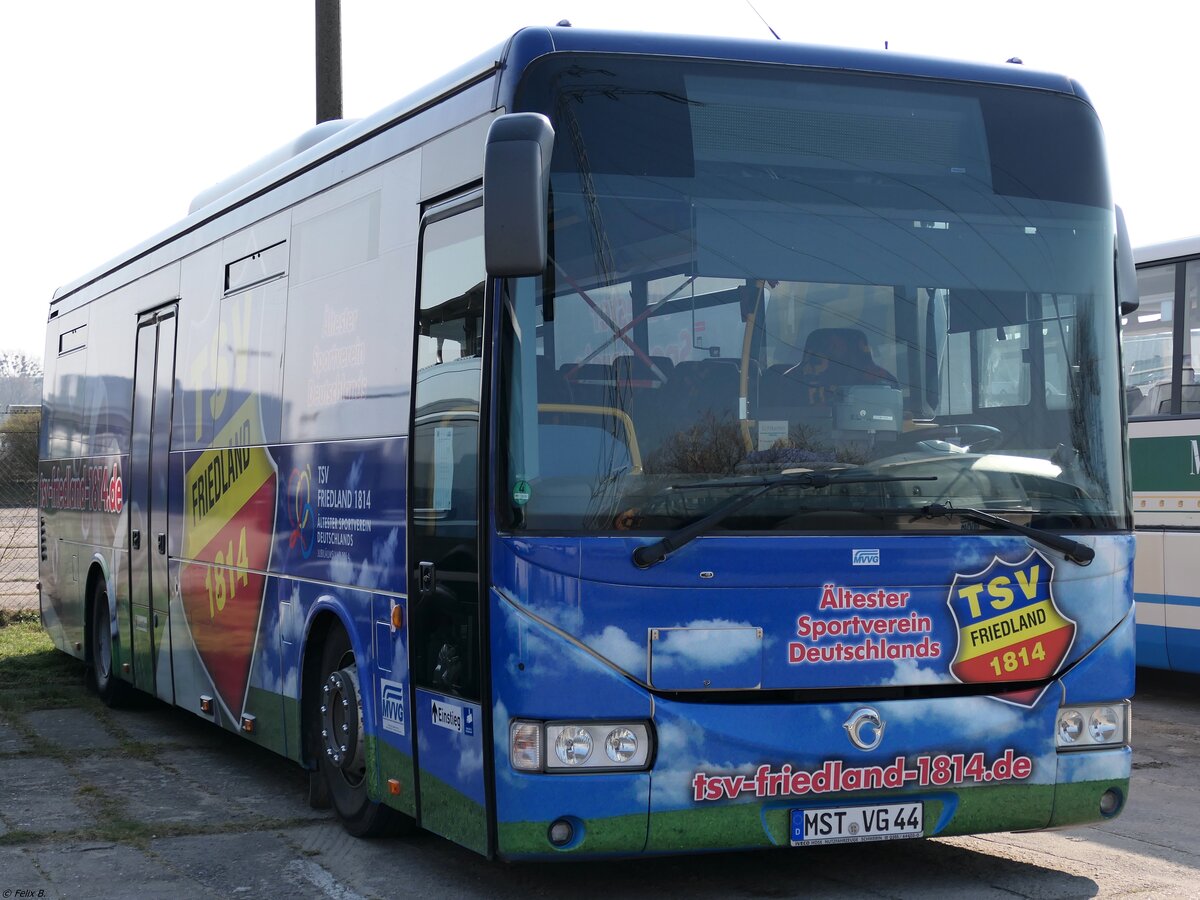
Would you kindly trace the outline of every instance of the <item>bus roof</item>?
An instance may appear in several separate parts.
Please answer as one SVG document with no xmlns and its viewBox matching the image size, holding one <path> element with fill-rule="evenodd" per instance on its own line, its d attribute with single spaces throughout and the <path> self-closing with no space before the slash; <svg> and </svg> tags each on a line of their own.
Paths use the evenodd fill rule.
<svg viewBox="0 0 1200 900">
<path fill-rule="evenodd" d="M 1139 265 L 1147 263 L 1166 262 L 1175 259 L 1200 255 L 1200 236 L 1192 236 L 1165 242 L 1134 248 L 1134 262 Z"/>
<path fill-rule="evenodd" d="M 1027 68 L 1017 64 L 983 64 L 909 55 L 883 50 L 877 51 L 802 44 L 771 40 L 593 30 L 557 27 L 553 28 L 527 28 L 517 33 L 510 41 L 509 63 L 520 69 L 533 58 L 548 52 L 593 52 L 680 56 L 722 60 L 786 64 L 819 68 L 912 76 L 1036 88 L 1082 95 L 1078 85 L 1066 77 Z"/>
<path fill-rule="evenodd" d="M 57 289 L 51 302 L 51 315 L 58 302 L 159 248 L 436 104 L 438 100 L 502 73 L 494 94 L 496 108 L 510 103 L 520 74 L 535 58 L 556 52 L 624 53 L 794 65 L 814 68 L 896 75 L 1039 89 L 1074 95 L 1090 103 L 1079 85 L 1067 77 L 1025 68 L 1016 64 L 983 64 L 901 54 L 890 51 L 872 51 L 799 44 L 778 41 L 579 29 L 571 27 L 531 27 L 520 30 L 502 43 L 424 87 L 368 117 L 343 123 L 323 123 L 230 177 L 198 194 L 187 217 L 82 277 Z"/>
</svg>

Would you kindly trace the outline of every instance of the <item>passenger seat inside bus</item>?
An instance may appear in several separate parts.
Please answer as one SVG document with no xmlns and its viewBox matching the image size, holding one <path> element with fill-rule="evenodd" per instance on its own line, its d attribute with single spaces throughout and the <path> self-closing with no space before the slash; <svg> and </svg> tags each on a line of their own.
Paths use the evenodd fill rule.
<svg viewBox="0 0 1200 900">
<path fill-rule="evenodd" d="M 573 400 L 573 395 L 568 383 L 561 373 L 555 370 L 546 362 L 545 357 L 539 357 L 537 368 L 537 396 L 539 404 L 570 404 Z"/>
<path fill-rule="evenodd" d="M 695 428 L 709 428 L 735 422 L 739 419 L 740 369 L 738 360 L 707 359 L 696 361 L 683 361 L 676 365 L 657 405 L 659 414 L 652 421 L 643 417 L 644 426 L 647 430 L 647 443 L 652 449 L 662 446 L 674 437 L 683 435 Z M 758 385 L 756 374 L 752 371 L 748 389 L 756 394 Z"/>
<path fill-rule="evenodd" d="M 1200 384 L 1185 384 L 1181 386 L 1181 414 L 1193 414 L 1200 413 Z"/>
</svg>

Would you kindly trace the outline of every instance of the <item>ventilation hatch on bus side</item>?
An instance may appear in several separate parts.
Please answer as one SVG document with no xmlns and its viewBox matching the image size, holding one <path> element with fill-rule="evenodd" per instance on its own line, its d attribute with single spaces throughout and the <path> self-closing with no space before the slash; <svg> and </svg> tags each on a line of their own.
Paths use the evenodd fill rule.
<svg viewBox="0 0 1200 900">
<path fill-rule="evenodd" d="M 228 294 L 274 278 L 286 272 L 288 259 L 288 250 L 286 242 L 280 242 L 225 265 L 224 292 Z"/>
</svg>

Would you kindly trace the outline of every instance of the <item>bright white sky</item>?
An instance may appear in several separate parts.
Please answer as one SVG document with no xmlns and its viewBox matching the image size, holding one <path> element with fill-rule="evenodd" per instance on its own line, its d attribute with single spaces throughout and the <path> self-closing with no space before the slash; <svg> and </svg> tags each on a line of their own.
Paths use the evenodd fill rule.
<svg viewBox="0 0 1200 900">
<path fill-rule="evenodd" d="M 5 112 L 0 171 L 5 172 L 1 243 L 7 285 L 0 309 L 0 348 L 42 356 L 47 309 L 52 292 L 184 217 L 192 196 L 301 133 L 314 122 L 314 0 L 57 0 L 6 5 L 0 49 L 0 82 Z M 1200 4 L 1145 0 L 1140 3 L 936 0 L 833 2 L 829 0 L 754 0 L 754 6 L 785 41 L 889 49 L 898 52 L 998 63 L 1017 55 L 1027 66 L 1069 74 L 1085 86 L 1105 125 L 1114 195 L 1125 211 L 1135 246 L 1200 233 L 1200 178 L 1189 178 L 1197 146 L 1195 48 Z M 746 0 L 507 0 L 501 3 L 431 3 L 342 0 L 344 111 L 349 118 L 370 114 L 501 41 L 521 26 L 553 24 L 565 17 L 578 27 L 705 33 L 770 39 L 769 33 Z"/>
</svg>

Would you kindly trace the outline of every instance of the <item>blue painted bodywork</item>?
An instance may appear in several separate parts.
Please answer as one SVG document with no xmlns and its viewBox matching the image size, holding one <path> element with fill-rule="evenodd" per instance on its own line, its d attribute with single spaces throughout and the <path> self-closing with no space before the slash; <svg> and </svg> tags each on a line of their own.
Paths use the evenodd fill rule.
<svg viewBox="0 0 1200 900">
<path fill-rule="evenodd" d="M 1137 653 L 1138 665 L 1187 672 L 1200 673 L 1200 629 L 1139 623 L 1136 627 Z M 1183 607 L 1200 607 L 1200 599 L 1193 596 L 1173 594 L 1148 594 L 1138 593 L 1135 600 L 1139 605 L 1161 608 L 1168 605 Z"/>
<path fill-rule="evenodd" d="M 570 815 L 596 823 L 569 852 L 670 852 L 786 843 L 785 814 L 800 806 L 887 802 L 898 796 L 927 800 L 926 834 L 1046 826 L 1052 819 L 1056 787 L 1086 780 L 1119 782 L 1128 777 L 1129 754 L 1109 751 L 1072 758 L 1062 769 L 1054 745 L 1055 719 L 1060 703 L 1116 702 L 1131 695 L 1134 645 L 1131 606 L 1132 541 L 1126 537 L 1096 537 L 1097 560 L 1086 568 L 1056 559 L 1050 586 L 1056 607 L 1079 628 L 1054 682 L 1028 706 L 1001 695 L 905 695 L 895 689 L 957 684 L 949 668 L 960 637 L 946 601 L 956 576 L 980 572 L 995 559 L 1018 561 L 1031 555 L 1025 540 L 1002 537 L 702 538 L 660 566 L 640 573 L 629 560 L 635 539 L 502 539 L 496 549 L 492 615 L 493 693 L 500 853 L 518 857 L 568 851 L 532 848 L 517 826 Z M 1043 786 L 1017 804 L 974 804 L 959 822 L 958 807 L 1003 787 L 979 783 L 869 791 L 846 790 L 792 797 L 697 798 L 697 772 L 711 779 L 753 774 L 762 766 L 817 772 L 832 759 L 849 766 L 886 766 L 902 756 L 910 767 L 920 756 L 983 754 L 988 765 L 1010 751 L 1032 761 L 1032 772 L 1016 784 Z M 895 636 L 898 641 L 936 643 L 935 658 L 790 664 L 788 649 L 803 615 L 849 622 L 854 610 L 819 610 L 826 584 L 910 594 L 906 611 L 928 619 L 929 631 Z M 508 725 L 512 719 L 649 720 L 656 742 L 656 761 L 647 773 L 593 775 L 519 773 L 506 763 Z M 681 629 L 667 666 L 695 690 L 654 691 L 648 686 L 655 629 Z M 866 700 L 887 723 L 884 741 L 867 754 L 847 741 L 842 723 Z M 761 688 L 706 694 L 704 675 L 723 672 L 738 658 L 761 660 Z M 762 628 L 761 652 L 748 641 L 711 639 L 719 628 Z M 852 567 L 853 549 L 868 545 L 879 548 L 879 567 Z M 835 699 L 829 688 L 855 687 L 855 699 Z M 714 572 L 713 587 L 700 587 L 700 570 Z M 699 629 L 697 641 L 677 641 L 687 628 Z M 605 831 L 620 820 L 619 841 Z M 848 639 L 861 645 L 873 635 Z"/>
</svg>

